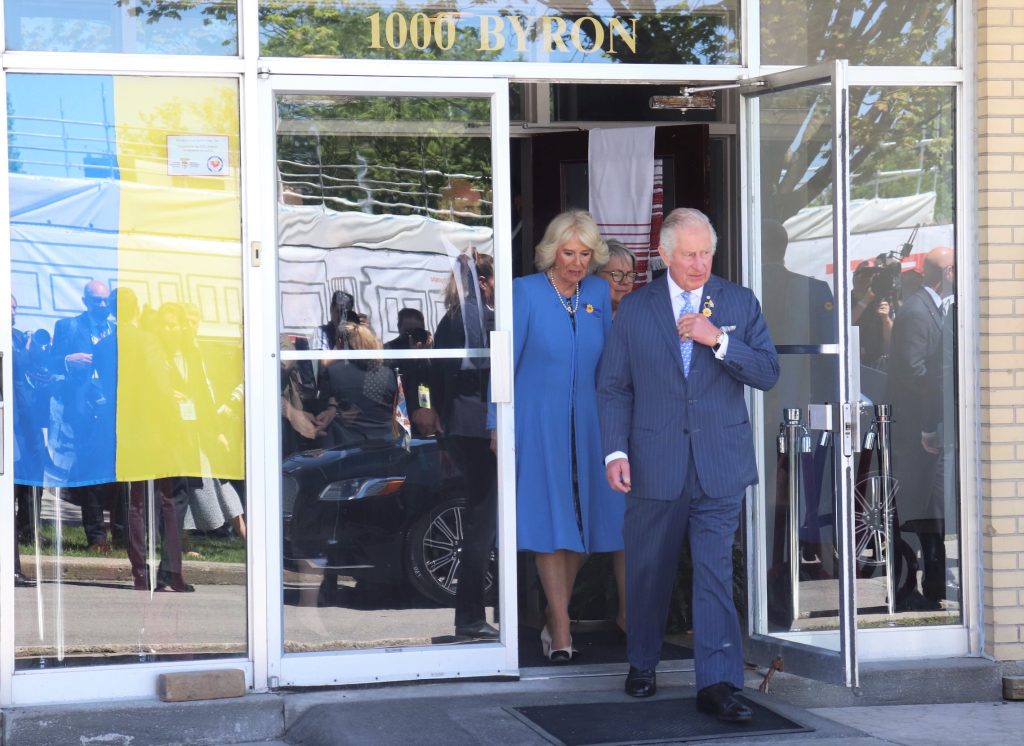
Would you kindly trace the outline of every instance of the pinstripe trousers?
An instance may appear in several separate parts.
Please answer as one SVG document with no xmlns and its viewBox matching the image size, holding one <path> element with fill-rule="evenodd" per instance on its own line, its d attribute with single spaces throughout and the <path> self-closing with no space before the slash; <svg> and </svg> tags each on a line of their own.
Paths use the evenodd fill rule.
<svg viewBox="0 0 1024 746">
<path fill-rule="evenodd" d="M 693 570 L 693 591 L 692 600 L 696 681 L 698 689 L 720 682 L 726 682 L 738 688 L 743 687 L 743 657 L 739 621 L 733 598 L 733 574 L 732 547 L 744 494 L 728 497 L 708 497 L 701 488 L 692 454 L 688 454 L 689 461 L 685 486 L 681 496 L 674 500 L 657 500 L 627 497 L 624 529 L 627 611 L 627 651 L 630 664 L 638 669 L 653 670 L 659 661 L 673 587 L 684 536 L 689 536 Z"/>
</svg>

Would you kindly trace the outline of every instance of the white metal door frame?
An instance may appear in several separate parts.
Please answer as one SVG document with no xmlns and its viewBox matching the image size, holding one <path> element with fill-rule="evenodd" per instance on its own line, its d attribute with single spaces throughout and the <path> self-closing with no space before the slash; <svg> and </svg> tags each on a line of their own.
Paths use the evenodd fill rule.
<svg viewBox="0 0 1024 746">
<path fill-rule="evenodd" d="M 857 686 L 855 570 L 853 556 L 852 500 L 854 475 L 853 447 L 843 448 L 844 433 L 835 433 L 835 482 L 838 492 L 835 513 L 839 553 L 839 627 L 838 632 L 780 636 L 761 634 L 767 606 L 759 580 L 764 577 L 767 562 L 763 495 L 760 488 L 753 491 L 760 499 L 748 501 L 748 581 L 748 607 L 751 611 L 747 655 L 765 662 L 784 652 L 788 671 L 849 686 Z M 747 284 L 759 292 L 761 259 L 755 234 L 761 224 L 759 96 L 783 90 L 827 84 L 831 90 L 833 217 L 833 267 L 847 267 L 849 180 L 848 140 L 849 130 L 848 85 L 845 60 L 835 62 L 789 70 L 744 81 L 741 121 L 741 187 Z M 834 291 L 838 330 L 834 352 L 840 360 L 836 394 L 839 403 L 859 402 L 859 383 L 849 359 L 849 334 L 848 281 L 845 272 L 836 271 Z M 759 463 L 764 463 L 769 454 L 759 453 Z M 757 439 L 758 447 L 763 449 L 763 439 Z M 761 431 L 770 423 L 760 422 Z M 760 414 L 760 406 L 754 406 L 753 411 Z M 829 638 L 828 648 L 820 645 Z"/>
<path fill-rule="evenodd" d="M 320 685 L 489 676 L 514 676 L 518 674 L 513 428 L 511 393 L 511 204 L 508 143 L 508 85 L 505 79 L 444 79 L 381 77 L 279 76 L 264 76 L 259 87 L 260 135 L 260 235 L 262 239 L 260 299 L 249 303 L 265 309 L 261 324 L 262 404 L 264 408 L 263 453 L 265 501 L 261 509 L 265 531 L 262 538 L 268 554 L 256 562 L 264 562 L 264 601 L 257 605 L 266 607 L 266 683 L 267 687 Z M 496 278 L 496 333 L 492 345 L 492 372 L 494 397 L 498 402 L 498 534 L 501 643 L 403 649 L 401 653 L 388 649 L 283 655 L 282 570 L 279 553 L 282 546 L 281 517 L 280 418 L 270 414 L 264 405 L 279 401 L 276 231 L 277 179 L 275 159 L 268 156 L 276 151 L 275 100 L 278 93 L 442 96 L 472 96 L 490 99 Z"/>
</svg>

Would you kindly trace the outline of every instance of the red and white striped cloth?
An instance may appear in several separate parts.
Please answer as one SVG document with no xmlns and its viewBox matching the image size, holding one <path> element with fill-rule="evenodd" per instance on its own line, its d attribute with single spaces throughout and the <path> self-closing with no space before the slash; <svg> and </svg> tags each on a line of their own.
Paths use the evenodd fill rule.
<svg viewBox="0 0 1024 746">
<path fill-rule="evenodd" d="M 605 240 L 612 238 L 617 239 L 633 252 L 637 258 L 638 286 L 643 285 L 649 277 L 649 264 L 652 242 L 652 213 L 657 209 L 657 224 L 660 231 L 662 197 L 660 168 L 656 168 L 654 156 L 655 127 L 591 129 L 589 139 L 589 208 Z"/>
</svg>

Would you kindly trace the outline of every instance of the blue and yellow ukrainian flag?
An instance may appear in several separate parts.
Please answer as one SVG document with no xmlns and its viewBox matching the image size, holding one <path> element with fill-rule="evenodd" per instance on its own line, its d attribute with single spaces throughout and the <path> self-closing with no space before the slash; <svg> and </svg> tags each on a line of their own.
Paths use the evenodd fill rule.
<svg viewBox="0 0 1024 746">
<path fill-rule="evenodd" d="M 15 481 L 22 484 L 69 486 L 181 476 L 244 477 L 243 420 L 236 397 L 243 380 L 238 91 L 236 80 L 23 74 L 8 76 L 9 150 L 11 209 L 12 290 L 18 304 L 15 341 L 26 340 L 25 349 L 15 349 Z M 107 369 L 101 369 L 102 354 L 95 355 L 91 394 L 76 398 L 69 393 L 71 376 L 63 359 L 47 358 L 47 339 L 85 311 L 83 288 L 96 280 L 118 293 L 118 313 L 107 321 L 117 344 L 103 344 L 103 324 L 92 327 L 92 349 L 108 352 Z M 188 343 L 163 336 L 166 318 L 189 319 Z M 192 174 L 180 159 L 189 144 L 210 162 Z M 173 381 L 188 377 L 193 391 L 178 391 Z M 138 299 L 137 312 L 122 307 L 129 295 Z M 156 379 L 170 378 L 170 390 L 158 391 Z M 225 153 L 214 153 L 217 143 L 226 143 Z"/>
</svg>

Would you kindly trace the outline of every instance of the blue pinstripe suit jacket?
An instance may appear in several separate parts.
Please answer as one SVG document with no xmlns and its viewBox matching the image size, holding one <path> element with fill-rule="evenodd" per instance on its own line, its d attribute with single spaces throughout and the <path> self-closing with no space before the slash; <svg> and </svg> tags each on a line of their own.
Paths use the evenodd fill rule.
<svg viewBox="0 0 1024 746">
<path fill-rule="evenodd" d="M 688 378 L 684 373 L 667 280 L 663 277 L 626 296 L 621 303 L 603 354 L 598 379 L 598 402 L 604 454 L 621 451 L 629 455 L 633 497 L 673 501 L 681 496 L 690 462 L 686 455 L 691 448 L 701 487 L 710 496 L 738 495 L 758 480 L 753 439 L 744 394 L 745 384 L 767 391 L 778 381 L 779 363 L 759 302 L 750 290 L 712 275 L 702 292 L 715 303 L 710 320 L 718 327 L 733 326 L 725 359 L 719 362 L 710 347 L 695 343 Z"/>
</svg>

